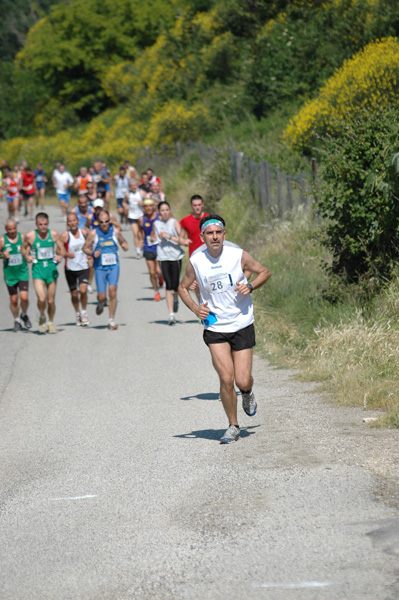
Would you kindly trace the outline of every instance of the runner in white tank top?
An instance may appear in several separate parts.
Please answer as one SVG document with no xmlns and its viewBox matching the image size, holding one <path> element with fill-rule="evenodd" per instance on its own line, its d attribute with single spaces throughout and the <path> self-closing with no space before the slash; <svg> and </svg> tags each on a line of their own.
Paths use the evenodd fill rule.
<svg viewBox="0 0 399 600">
<path fill-rule="evenodd" d="M 142 204 L 143 200 L 148 196 L 143 190 L 139 189 L 138 183 L 134 178 L 130 182 L 129 191 L 124 198 L 123 203 L 125 214 L 129 221 L 133 234 L 137 257 L 142 258 L 141 240 L 140 229 L 138 223 L 138 219 L 143 215 Z"/>
<path fill-rule="evenodd" d="M 72 212 L 68 214 L 67 223 L 68 230 L 61 235 L 61 240 L 65 247 L 66 254 L 65 259 L 65 274 L 69 289 L 71 293 L 71 301 L 76 313 L 76 325 L 89 326 L 89 321 L 86 308 L 87 306 L 87 287 L 89 280 L 89 266 L 87 254 L 82 251 L 89 231 L 85 229 L 78 229 L 78 218 L 76 214 Z M 78 308 L 81 304 L 81 310 Z"/>
<path fill-rule="evenodd" d="M 225 238 L 225 221 L 218 215 L 208 215 L 200 221 L 201 238 L 205 245 L 192 255 L 179 288 L 180 298 L 204 324 L 204 340 L 211 352 L 212 361 L 220 380 L 220 396 L 230 424 L 220 441 L 225 444 L 238 440 L 240 433 L 237 417 L 237 397 L 233 381 L 241 391 L 243 411 L 249 416 L 255 416 L 257 405 L 252 389 L 252 355 L 255 342 L 253 307 L 250 294 L 266 282 L 271 275 L 270 271 L 245 251 L 240 248 L 224 244 Z M 201 304 L 195 303 L 189 294 L 189 289 L 196 279 L 200 288 Z M 245 273 L 257 275 L 249 284 Z"/>
</svg>

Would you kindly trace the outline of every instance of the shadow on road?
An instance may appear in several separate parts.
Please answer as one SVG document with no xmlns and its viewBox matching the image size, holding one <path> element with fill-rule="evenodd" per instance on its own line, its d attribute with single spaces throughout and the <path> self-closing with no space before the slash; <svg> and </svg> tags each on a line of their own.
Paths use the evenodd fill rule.
<svg viewBox="0 0 399 600">
<path fill-rule="evenodd" d="M 102 325 L 91 325 L 86 329 L 94 329 L 99 330 L 108 329 L 108 324 L 104 324 Z M 124 323 L 118 323 L 118 329 L 122 327 L 124 327 L 127 325 Z"/>
<path fill-rule="evenodd" d="M 201 394 L 193 395 L 179 398 L 182 400 L 191 400 L 195 399 L 204 400 L 219 400 L 220 396 L 219 393 L 203 393 Z"/>
<path fill-rule="evenodd" d="M 210 429 L 206 430 L 196 430 L 189 433 L 172 436 L 176 438 L 189 439 L 202 439 L 215 440 L 219 441 L 221 437 L 226 430 L 225 429 L 215 430 Z M 244 438 L 254 434 L 256 431 L 248 431 L 260 427 L 260 425 L 255 425 L 250 427 L 240 428 L 240 437 Z"/>
<path fill-rule="evenodd" d="M 13 328 L 7 328 L 5 329 L 0 329 L 0 332 L 4 332 L 19 333 L 34 333 L 36 332 L 25 328 L 22 329 L 17 332 L 14 332 Z"/>
</svg>

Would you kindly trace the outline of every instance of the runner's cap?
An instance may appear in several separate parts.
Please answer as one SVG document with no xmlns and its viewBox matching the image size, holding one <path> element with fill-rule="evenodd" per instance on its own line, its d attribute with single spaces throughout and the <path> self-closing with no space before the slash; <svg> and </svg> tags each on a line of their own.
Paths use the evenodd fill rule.
<svg viewBox="0 0 399 600">
<path fill-rule="evenodd" d="M 98 198 L 93 201 L 92 206 L 95 208 L 99 207 L 103 208 L 104 206 L 104 201 L 100 198 Z"/>
</svg>

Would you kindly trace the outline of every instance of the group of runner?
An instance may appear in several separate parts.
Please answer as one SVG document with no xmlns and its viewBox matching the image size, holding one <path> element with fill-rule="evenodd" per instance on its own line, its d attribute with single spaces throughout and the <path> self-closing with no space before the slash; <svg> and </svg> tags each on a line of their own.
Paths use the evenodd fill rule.
<svg viewBox="0 0 399 600">
<path fill-rule="evenodd" d="M 65 275 L 76 316 L 76 325 L 88 326 L 87 294 L 93 292 L 92 282 L 95 276 L 98 302 L 95 313 L 101 314 L 107 304 L 109 314 L 108 327 L 111 331 L 117 329 L 115 318 L 120 267 L 119 263 L 118 246 L 128 251 L 128 245 L 121 231 L 124 222 L 130 222 L 137 258 L 145 257 L 155 301 L 161 301 L 160 289 L 165 285 L 165 296 L 170 325 L 175 325 L 178 306 L 178 290 L 184 247 L 188 246 L 190 255 L 201 244 L 198 223 L 204 214 L 202 197 L 195 196 L 191 199 L 192 213 L 179 223 L 172 215 L 170 207 L 161 188 L 161 181 L 150 168 L 137 179 L 137 170 L 127 162 L 122 165 L 113 181 L 119 218 L 107 210 L 107 188 L 103 185 L 109 177 L 103 161 L 98 161 L 89 169 L 83 167 L 74 179 L 61 163 L 56 163 L 52 177 L 62 212 L 67 218 L 67 229 L 60 235 L 49 227 L 48 215 L 42 210 L 36 216 L 36 228 L 25 235 L 17 231 L 18 218 L 11 217 L 6 221 L 5 235 L 0 238 L 0 249 L 3 253 L 5 279 L 11 299 L 11 310 L 14 317 L 14 331 L 32 326 L 27 314 L 29 273 L 27 264 L 32 264 L 32 275 L 39 313 L 39 333 L 56 333 L 54 322 L 56 284 L 58 276 L 58 264 L 65 258 Z M 69 193 L 73 185 L 77 194 L 77 203 L 72 209 Z M 22 165 L 26 171 L 31 171 L 27 165 Z M 18 302 L 22 314 L 18 314 Z"/>
<path fill-rule="evenodd" d="M 137 258 L 145 257 L 156 302 L 161 299 L 159 288 L 165 283 L 170 326 L 175 324 L 179 297 L 204 325 L 204 340 L 211 352 L 212 362 L 220 381 L 220 396 L 230 425 L 219 441 L 226 443 L 236 441 L 240 435 L 237 413 L 237 398 L 234 381 L 241 391 L 243 411 L 250 416 L 256 414 L 257 404 L 252 389 L 252 354 L 255 343 L 253 307 L 250 294 L 269 279 L 270 271 L 241 248 L 225 241 L 225 223 L 222 217 L 205 213 L 203 199 L 198 194 L 191 198 L 191 213 L 179 222 L 172 217 L 170 205 L 164 198 L 161 183 L 157 177 L 158 196 L 153 192 L 150 173 L 144 181 L 128 176 L 125 164 L 114 179 L 120 222 L 126 217 L 132 226 Z M 32 262 L 32 276 L 39 312 L 39 332 L 57 333 L 54 324 L 56 283 L 58 276 L 58 264 L 65 258 L 65 274 L 76 315 L 76 325 L 88 326 L 87 295 L 91 269 L 95 274 L 98 298 L 96 313 L 101 315 L 107 303 L 109 311 L 108 329 L 117 330 L 115 319 L 119 273 L 118 245 L 127 252 L 128 246 L 116 217 L 107 210 L 106 190 L 98 192 L 98 183 L 90 180 L 87 172 L 81 170 L 77 184 L 79 193 L 77 205 L 68 211 L 69 201 L 63 192 L 59 198 L 63 213 L 67 205 L 67 230 L 60 235 L 49 227 L 48 215 L 42 211 L 36 215 L 36 228 L 25 235 L 18 232 L 16 219 L 8 218 L 0 244 L 4 265 L 4 275 L 10 298 L 10 306 L 14 319 L 14 331 L 33 327 L 27 313 L 29 276 L 28 264 Z M 183 247 L 189 247 L 189 260 L 185 274 L 180 283 Z M 56 165 L 61 178 L 65 180 L 63 165 Z M 196 291 L 197 303 L 191 296 L 192 289 Z M 249 284 L 249 277 L 254 274 L 255 278 Z M 82 179 L 87 180 L 81 190 Z M 93 193 L 90 184 L 95 186 Z"/>
</svg>

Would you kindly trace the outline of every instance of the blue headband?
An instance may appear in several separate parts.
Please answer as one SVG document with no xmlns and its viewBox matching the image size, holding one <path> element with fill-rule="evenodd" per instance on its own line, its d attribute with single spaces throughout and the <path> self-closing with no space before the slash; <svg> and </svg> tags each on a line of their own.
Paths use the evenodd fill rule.
<svg viewBox="0 0 399 600">
<path fill-rule="evenodd" d="M 222 222 L 220 220 L 216 219 L 209 219 L 202 225 L 201 229 L 201 233 L 203 233 L 206 228 L 211 225 L 214 225 L 219 226 L 224 232 L 224 226 Z"/>
</svg>

